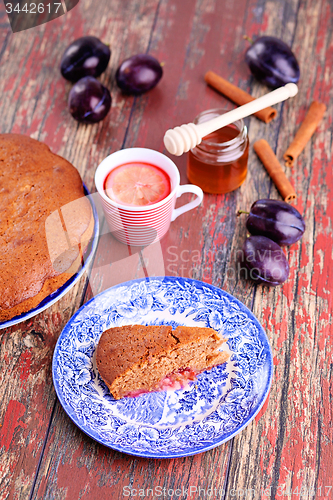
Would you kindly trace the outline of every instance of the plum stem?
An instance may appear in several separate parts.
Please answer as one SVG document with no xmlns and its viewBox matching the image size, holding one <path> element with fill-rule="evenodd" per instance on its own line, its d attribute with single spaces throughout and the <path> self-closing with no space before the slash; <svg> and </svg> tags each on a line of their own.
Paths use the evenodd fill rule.
<svg viewBox="0 0 333 500">
<path fill-rule="evenodd" d="M 237 215 L 238 218 L 241 214 L 245 214 L 249 215 L 251 213 L 243 210 L 239 210 L 236 215 Z"/>
<path fill-rule="evenodd" d="M 243 39 L 244 39 L 248 41 L 252 44 L 254 43 L 254 40 L 250 37 L 247 35 L 243 35 Z"/>
</svg>

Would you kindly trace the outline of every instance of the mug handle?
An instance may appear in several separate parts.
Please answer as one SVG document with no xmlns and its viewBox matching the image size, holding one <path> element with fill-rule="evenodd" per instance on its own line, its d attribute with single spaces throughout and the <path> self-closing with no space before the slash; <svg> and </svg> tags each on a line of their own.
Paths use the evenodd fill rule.
<svg viewBox="0 0 333 500">
<path fill-rule="evenodd" d="M 178 187 L 176 198 L 179 198 L 182 194 L 187 193 L 192 193 L 196 195 L 195 199 L 179 208 L 173 210 L 171 220 L 171 222 L 175 220 L 178 216 L 198 206 L 202 202 L 203 198 L 203 192 L 201 188 L 195 185 L 188 184 L 186 185 L 182 185 Z"/>
</svg>

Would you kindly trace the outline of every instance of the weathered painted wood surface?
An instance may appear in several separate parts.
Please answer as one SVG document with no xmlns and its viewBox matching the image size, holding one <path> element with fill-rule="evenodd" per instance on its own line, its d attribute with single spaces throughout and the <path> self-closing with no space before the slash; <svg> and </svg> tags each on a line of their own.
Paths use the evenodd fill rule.
<svg viewBox="0 0 333 500">
<path fill-rule="evenodd" d="M 124 487 L 129 485 L 136 490 L 161 487 L 165 492 L 184 488 L 181 498 L 206 498 L 203 492 L 213 488 L 212 498 L 333 498 L 332 449 L 332 344 L 331 335 L 332 295 L 332 196 L 332 98 L 331 83 L 333 75 L 332 3 L 328 0 L 276 1 L 242 0 L 235 2 L 212 0 L 156 0 L 101 1 L 81 0 L 80 4 L 64 17 L 26 32 L 10 34 L 5 16 L 0 17 L 0 117 L 0 131 L 24 133 L 42 140 L 77 166 L 89 188 L 93 190 L 93 178 L 96 166 L 106 155 L 123 147 L 142 146 L 163 151 L 163 134 L 167 128 L 189 121 L 203 109 L 233 106 L 204 84 L 203 75 L 208 70 L 215 71 L 258 97 L 268 90 L 252 79 L 244 62 L 245 42 L 242 35 L 268 34 L 280 37 L 292 46 L 301 66 L 300 92 L 294 100 L 277 106 L 280 115 L 268 126 L 253 118 L 248 120 L 250 142 L 264 137 L 281 158 L 312 100 L 317 99 L 328 105 L 328 111 L 317 132 L 292 170 L 287 172 L 298 194 L 297 207 L 306 219 L 307 229 L 303 239 L 287 251 L 292 273 L 283 287 L 272 289 L 253 285 L 239 276 L 237 256 L 246 235 L 245 221 L 235 216 L 239 208 L 248 208 L 257 198 L 280 197 L 251 148 L 248 178 L 239 190 L 223 196 L 205 195 L 203 206 L 180 217 L 159 245 L 141 252 L 118 244 L 108 233 L 102 236 L 87 289 L 83 280 L 57 304 L 34 319 L 3 332 L 1 337 L 0 436 L 0 498 L 94 499 L 124 498 Z M 171 460 L 149 460 L 130 457 L 101 446 L 83 434 L 69 419 L 57 401 L 51 381 L 51 363 L 54 344 L 64 325 L 83 301 L 114 284 L 148 274 L 160 274 L 164 267 L 165 274 L 190 277 L 213 283 L 233 294 L 254 311 L 266 330 L 272 345 L 275 369 L 270 399 L 253 422 L 233 440 L 209 452 L 188 458 Z M 77 125 L 67 113 L 66 100 L 70 85 L 59 76 L 58 65 L 62 52 L 71 41 L 84 34 L 94 34 L 110 44 L 112 52 L 110 66 L 101 79 L 111 90 L 113 99 L 112 111 L 102 123 L 92 126 Z M 115 88 L 114 75 L 118 63 L 127 56 L 146 50 L 164 62 L 164 77 L 154 90 L 138 98 L 125 97 Z M 181 182 L 186 183 L 186 156 L 175 159 L 181 173 Z"/>
</svg>

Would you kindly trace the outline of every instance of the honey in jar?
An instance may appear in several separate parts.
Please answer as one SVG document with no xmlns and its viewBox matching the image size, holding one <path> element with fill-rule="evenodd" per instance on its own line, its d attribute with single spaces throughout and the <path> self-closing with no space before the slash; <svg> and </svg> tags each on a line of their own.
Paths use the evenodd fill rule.
<svg viewBox="0 0 333 500">
<path fill-rule="evenodd" d="M 246 125 L 245 127 L 243 120 L 238 120 L 232 124 L 222 128 L 210 134 L 202 139 L 202 142 L 188 153 L 187 166 L 187 176 L 190 182 L 201 187 L 206 193 L 227 193 L 236 189 L 244 182 L 247 172 L 247 168 L 249 144 Z M 200 123 L 204 122 L 222 114 L 224 110 L 214 109 L 201 113 L 194 121 L 194 123 Z"/>
</svg>

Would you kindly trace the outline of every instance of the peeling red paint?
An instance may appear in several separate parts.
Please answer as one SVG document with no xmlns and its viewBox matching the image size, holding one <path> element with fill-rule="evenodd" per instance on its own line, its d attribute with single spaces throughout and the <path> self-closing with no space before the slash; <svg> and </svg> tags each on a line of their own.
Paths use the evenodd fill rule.
<svg viewBox="0 0 333 500">
<path fill-rule="evenodd" d="M 28 351 L 23 352 L 20 357 L 20 369 L 21 367 L 19 374 L 20 374 L 20 378 L 22 381 L 26 381 L 31 372 L 31 368 L 32 358 L 31 351 L 27 350 Z"/>
<path fill-rule="evenodd" d="M 14 434 L 15 429 L 19 426 L 25 428 L 28 426 L 19 419 L 23 416 L 26 410 L 25 406 L 21 403 L 15 400 L 10 400 L 5 414 L 3 422 L 2 427 L 0 427 L 0 450 L 3 445 L 7 451 L 8 450 Z"/>
</svg>

